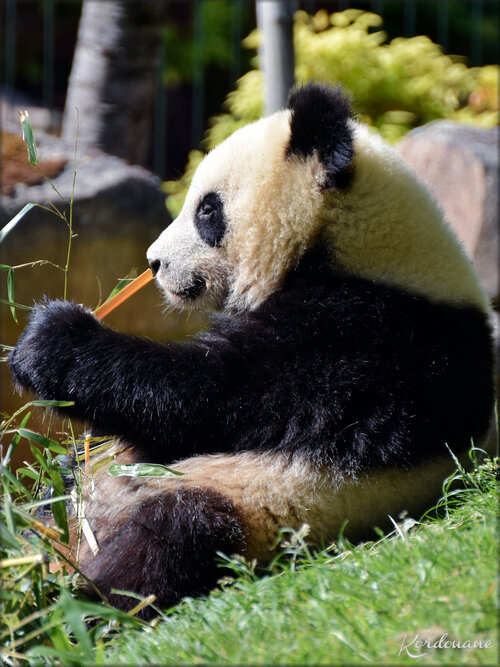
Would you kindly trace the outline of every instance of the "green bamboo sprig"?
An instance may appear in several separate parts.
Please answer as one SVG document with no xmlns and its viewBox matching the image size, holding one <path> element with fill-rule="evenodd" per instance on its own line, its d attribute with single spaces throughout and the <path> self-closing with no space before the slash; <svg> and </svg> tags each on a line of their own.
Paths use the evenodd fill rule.
<svg viewBox="0 0 500 667">
<path fill-rule="evenodd" d="M 54 191 L 66 204 L 70 205 L 70 201 L 67 200 L 47 177 L 41 169 L 39 163 L 38 152 L 28 111 L 18 111 L 23 132 L 23 139 L 27 146 L 29 163 L 33 166 L 35 166 L 43 178 L 50 186 Z M 60 218 L 64 218 L 64 213 L 61 213 L 50 201 L 49 204 L 53 206 Z"/>
<path fill-rule="evenodd" d="M 76 121 L 75 144 L 74 150 L 73 173 L 73 177 L 71 197 L 69 205 L 69 215 L 68 230 L 69 236 L 65 269 L 64 272 L 64 292 L 63 297 L 66 301 L 67 295 L 67 287 L 69 266 L 72 246 L 72 239 L 74 238 L 73 229 L 73 210 L 74 200 L 77 169 L 77 154 L 79 130 L 79 112 L 77 107 L 76 109 Z"/>
<path fill-rule="evenodd" d="M 63 298 L 67 300 L 68 282 L 68 277 L 72 246 L 72 241 L 75 236 L 73 233 L 73 213 L 77 167 L 77 157 L 79 126 L 79 116 L 78 109 L 76 109 L 76 130 L 74 154 L 73 169 L 73 178 L 71 196 L 69 200 L 65 198 L 48 178 L 43 173 L 39 166 L 38 153 L 28 112 L 20 112 L 21 123 L 23 131 L 23 136 L 28 148 L 28 156 L 29 162 L 39 170 L 45 180 L 62 200 L 69 206 L 69 216 L 58 208 L 52 201 L 47 202 L 51 208 L 46 207 L 42 207 L 52 212 L 65 221 L 68 228 L 68 242 L 66 258 L 66 263 L 63 269 L 64 279 Z"/>
<path fill-rule="evenodd" d="M 67 299 L 68 291 L 68 278 L 72 247 L 72 242 L 76 235 L 73 232 L 73 213 L 75 194 L 77 154 L 79 127 L 79 119 L 78 108 L 76 110 L 77 117 L 73 167 L 73 177 L 71 195 L 70 199 L 65 198 L 43 172 L 40 167 L 38 151 L 28 111 L 19 111 L 20 121 L 24 140 L 27 147 L 29 164 L 35 167 L 58 196 L 69 208 L 69 214 L 47 199 L 47 205 L 30 203 L 25 206 L 11 221 L 0 230 L 0 243 L 7 236 L 27 213 L 35 206 L 55 215 L 64 221 L 68 229 L 68 242 L 65 266 L 47 260 L 40 260 L 13 267 L 2 265 L 0 268 L 7 271 L 8 300 L 0 301 L 10 307 L 13 319 L 18 324 L 16 308 L 31 309 L 15 302 L 14 295 L 14 269 L 29 266 L 48 264 L 64 273 L 63 299 Z"/>
</svg>

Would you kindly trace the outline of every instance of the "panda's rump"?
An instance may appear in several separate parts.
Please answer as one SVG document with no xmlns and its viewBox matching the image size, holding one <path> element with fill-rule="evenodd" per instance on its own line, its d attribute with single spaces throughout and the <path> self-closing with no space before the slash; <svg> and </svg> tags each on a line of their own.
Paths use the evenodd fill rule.
<svg viewBox="0 0 500 667">
<path fill-rule="evenodd" d="M 354 478 L 330 467 L 314 468 L 305 458 L 268 452 L 244 452 L 235 454 L 204 455 L 187 459 L 170 466 L 183 475 L 171 477 L 153 478 L 112 477 L 107 473 L 107 464 L 85 483 L 84 512 L 98 545 L 118 533 L 137 508 L 143 503 L 188 489 L 205 491 L 209 500 L 215 494 L 230 501 L 239 520 L 244 538 L 244 556 L 264 562 L 269 559 L 281 528 L 299 529 L 307 523 L 309 543 L 320 545 L 335 541 L 343 526 L 345 536 L 352 540 L 375 537 L 374 527 L 385 529 L 390 526 L 389 514 L 396 520 L 400 512 L 407 512 L 415 518 L 438 497 L 444 477 L 453 470 L 453 462 L 448 455 L 407 470 L 387 468 L 375 470 Z M 113 463 L 133 462 L 134 456 L 130 449 L 116 454 Z M 82 561 L 87 560 L 92 555 L 88 545 L 82 545 Z M 186 523 L 189 523 L 190 508 L 185 506 Z"/>
</svg>

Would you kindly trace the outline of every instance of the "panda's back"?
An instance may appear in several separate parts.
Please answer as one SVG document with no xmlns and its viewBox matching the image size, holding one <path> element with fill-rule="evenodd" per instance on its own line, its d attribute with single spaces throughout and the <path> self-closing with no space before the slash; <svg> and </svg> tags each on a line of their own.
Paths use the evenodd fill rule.
<svg viewBox="0 0 500 667">
<path fill-rule="evenodd" d="M 468 448 L 472 438 L 478 445 L 488 430 L 493 401 L 493 388 L 491 378 L 492 351 L 488 315 L 475 307 L 436 303 L 406 291 L 333 270 L 320 251 L 312 251 L 291 274 L 283 287 L 255 312 L 243 319 L 222 318 L 213 331 L 201 337 L 213 346 L 228 346 L 238 350 L 239 366 L 228 400 L 232 417 L 222 437 L 238 450 L 279 451 L 293 455 L 302 454 L 320 463 L 330 463 L 354 474 L 377 466 L 410 467 L 432 456 L 447 453 L 446 445 L 458 452 Z M 248 420 L 248 406 L 253 397 L 254 420 Z"/>
</svg>

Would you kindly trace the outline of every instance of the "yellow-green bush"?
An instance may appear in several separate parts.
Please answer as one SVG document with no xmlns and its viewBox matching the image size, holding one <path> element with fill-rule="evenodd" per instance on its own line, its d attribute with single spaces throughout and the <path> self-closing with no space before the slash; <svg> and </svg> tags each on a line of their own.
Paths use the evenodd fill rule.
<svg viewBox="0 0 500 667">
<path fill-rule="evenodd" d="M 300 83 L 313 80 L 342 85 L 351 96 L 356 114 L 363 122 L 375 127 L 389 141 L 397 141 L 409 130 L 432 120 L 444 118 L 489 128 L 497 123 L 498 99 L 498 67 L 468 68 L 462 59 L 443 54 L 442 49 L 427 37 L 397 38 L 387 44 L 385 32 L 377 30 L 383 21 L 375 14 L 352 9 L 330 15 L 323 9 L 312 17 L 301 11 L 295 15 L 294 40 L 296 59 L 296 81 Z M 202 147 L 209 151 L 238 128 L 261 117 L 263 105 L 263 79 L 259 69 L 252 69 L 238 81 L 236 90 L 229 93 L 225 103 L 226 112 L 211 119 Z M 173 216 L 179 211 L 193 173 L 203 156 L 203 151 L 195 150 L 190 153 L 186 172 L 180 180 L 167 182 L 164 189 L 170 196 L 166 203 Z M 260 34 L 256 29 L 245 40 L 245 47 L 258 49 Z"/>
</svg>

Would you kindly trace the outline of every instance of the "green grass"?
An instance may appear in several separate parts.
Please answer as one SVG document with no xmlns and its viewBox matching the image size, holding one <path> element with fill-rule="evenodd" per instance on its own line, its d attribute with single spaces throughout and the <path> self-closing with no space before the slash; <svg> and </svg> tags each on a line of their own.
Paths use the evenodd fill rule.
<svg viewBox="0 0 500 667">
<path fill-rule="evenodd" d="M 460 502 L 451 511 L 449 503 L 442 518 L 424 523 L 407 531 L 401 528 L 390 538 L 355 548 L 345 548 L 335 555 L 327 551 L 315 556 L 301 555 L 297 562 L 283 560 L 275 566 L 276 574 L 259 580 L 247 572 L 236 583 L 201 600 L 185 600 L 153 629 L 129 632 L 113 640 L 105 654 L 105 662 L 112 664 L 359 664 L 365 662 L 380 664 L 415 663 L 402 647 L 415 638 L 435 643 L 446 633 L 444 640 L 490 642 L 491 648 L 461 649 L 454 648 L 419 649 L 412 645 L 407 648 L 413 654 L 429 653 L 419 661 L 428 664 L 498 664 L 498 611 L 496 581 L 498 562 L 497 527 L 497 491 L 491 463 L 474 476 L 472 487 L 463 492 Z"/>
<path fill-rule="evenodd" d="M 498 562 L 497 529 L 497 459 L 488 459 L 469 474 L 461 469 L 456 473 L 466 488 L 445 484 L 444 499 L 435 516 L 413 526 L 411 519 L 398 525 L 392 535 L 357 547 L 345 543 L 311 556 L 299 533 L 284 537 L 289 541 L 284 554 L 276 559 L 266 577 L 257 577 L 251 565 L 238 558 L 228 561 L 238 577 L 204 599 L 187 599 L 150 625 L 104 604 L 89 603 L 75 594 L 75 574 L 51 574 L 47 564 L 56 560 L 57 548 L 35 524 L 29 509 L 38 503 L 35 492 L 22 493 L 22 484 L 5 467 L 3 471 L 2 538 L 1 641 L 4 664 L 88 665 L 93 664 L 358 664 L 366 662 L 389 664 L 414 663 L 403 647 L 416 654 L 427 651 L 410 644 L 414 638 L 434 643 L 446 634 L 443 641 L 482 642 L 483 649 L 432 649 L 420 661 L 429 664 L 498 664 L 498 612 L 496 581 Z M 50 482 L 62 470 L 46 445 L 47 461 L 39 474 Z M 28 537 L 22 532 L 29 526 L 39 532 Z M 36 488 L 43 486 L 37 478 Z"/>
</svg>

